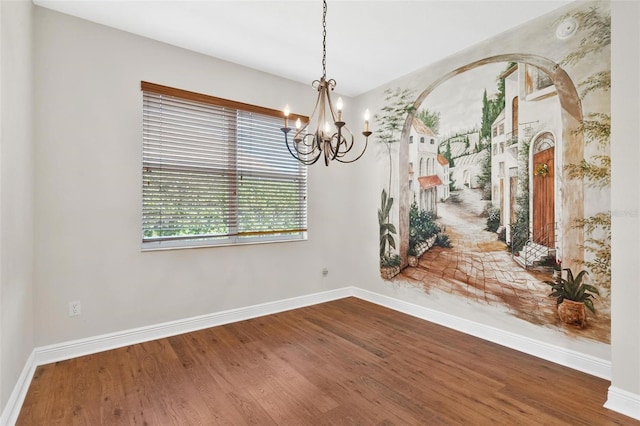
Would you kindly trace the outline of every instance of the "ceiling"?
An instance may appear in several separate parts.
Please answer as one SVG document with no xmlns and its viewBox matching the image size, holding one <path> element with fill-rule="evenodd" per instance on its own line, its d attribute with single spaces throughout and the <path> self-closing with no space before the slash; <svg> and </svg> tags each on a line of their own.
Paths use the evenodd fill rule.
<svg viewBox="0 0 640 426">
<path fill-rule="evenodd" d="M 279 1 L 261 0 L 209 1 L 33 0 L 37 5 L 266 72 L 304 83 L 310 83 L 322 75 L 322 2 L 318 0 Z M 570 1 L 483 1 L 479 0 L 417 1 L 351 1 L 329 0 L 327 15 L 327 77 L 338 81 L 336 91 L 347 96 L 358 95 L 564 5 Z"/>
</svg>

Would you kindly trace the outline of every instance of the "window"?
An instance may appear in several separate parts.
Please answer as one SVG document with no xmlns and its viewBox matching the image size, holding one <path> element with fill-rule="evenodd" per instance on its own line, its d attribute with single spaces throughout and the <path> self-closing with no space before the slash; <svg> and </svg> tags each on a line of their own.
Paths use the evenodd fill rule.
<svg viewBox="0 0 640 426">
<path fill-rule="evenodd" d="M 504 133 L 504 124 L 502 123 L 503 124 L 499 124 L 499 130 L 498 130 L 500 135 L 503 135 Z"/>
<path fill-rule="evenodd" d="M 412 144 L 413 142 L 413 135 L 409 136 L 409 143 Z"/>
<path fill-rule="evenodd" d="M 142 248 L 187 247 L 202 245 L 232 244 L 306 239 L 307 219 L 307 168 L 291 156 L 286 148 L 281 130 L 282 112 L 149 83 L 142 81 L 143 101 L 143 157 Z"/>
<path fill-rule="evenodd" d="M 531 94 L 537 91 L 544 89 L 553 85 L 552 81 L 548 74 L 536 67 L 531 65 L 527 65 L 525 73 L 525 90 L 527 94 Z"/>
<path fill-rule="evenodd" d="M 436 142 L 435 141 L 432 137 L 430 140 L 430 144 L 432 145 Z"/>
<path fill-rule="evenodd" d="M 420 138 L 420 143 L 424 143 L 425 142 L 425 138 L 423 137 Z"/>
<path fill-rule="evenodd" d="M 497 137 L 497 127 L 493 127 L 493 137 Z"/>
</svg>

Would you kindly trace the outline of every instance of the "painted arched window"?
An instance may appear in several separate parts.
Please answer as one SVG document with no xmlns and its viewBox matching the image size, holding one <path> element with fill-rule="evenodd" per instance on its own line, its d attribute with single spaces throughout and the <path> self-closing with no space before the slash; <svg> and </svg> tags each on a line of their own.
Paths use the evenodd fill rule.
<svg viewBox="0 0 640 426">
<path fill-rule="evenodd" d="M 533 146 L 533 154 L 538 153 L 546 150 L 555 146 L 555 139 L 552 133 L 548 132 L 545 132 L 536 137 Z"/>
</svg>

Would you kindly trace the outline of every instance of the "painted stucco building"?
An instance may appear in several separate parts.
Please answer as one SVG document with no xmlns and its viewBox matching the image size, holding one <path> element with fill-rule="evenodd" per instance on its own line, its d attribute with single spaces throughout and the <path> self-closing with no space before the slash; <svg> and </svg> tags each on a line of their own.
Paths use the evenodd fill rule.
<svg viewBox="0 0 640 426">
<path fill-rule="evenodd" d="M 432 211 L 437 213 L 437 202 L 445 200 L 449 197 L 449 162 L 445 157 L 438 153 L 438 137 L 431 129 L 418 119 L 414 118 L 412 124 L 409 140 L 409 187 L 412 194 L 412 201 L 416 202 L 420 210 Z"/>
<path fill-rule="evenodd" d="M 562 147 L 562 129 L 560 105 L 555 88 L 550 78 L 543 72 L 534 66 L 522 64 L 514 64 L 499 77 L 505 78 L 505 107 L 492 124 L 491 136 L 492 186 L 492 204 L 500 209 L 500 224 L 506 227 L 507 242 L 511 240 L 511 224 L 515 224 L 518 207 L 517 197 L 524 191 L 528 191 L 529 209 L 529 235 L 518 236 L 550 250 L 540 250 L 540 254 L 554 253 L 561 256 L 559 223 L 561 219 L 562 204 L 558 195 L 562 184 L 562 157 L 556 154 L 556 147 Z M 529 185 L 522 185 L 528 181 Z"/>
</svg>

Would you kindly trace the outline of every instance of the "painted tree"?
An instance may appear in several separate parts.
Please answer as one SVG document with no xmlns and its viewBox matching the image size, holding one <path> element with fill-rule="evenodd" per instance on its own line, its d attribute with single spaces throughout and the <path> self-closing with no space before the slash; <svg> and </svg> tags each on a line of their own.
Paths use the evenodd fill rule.
<svg viewBox="0 0 640 426">
<path fill-rule="evenodd" d="M 446 148 L 442 155 L 447 159 L 449 163 L 449 167 L 451 168 L 455 167 L 451 149 L 451 141 L 449 138 L 446 143 Z"/>
<path fill-rule="evenodd" d="M 505 109 L 505 78 L 501 76 L 516 64 L 515 62 L 509 62 L 502 73 L 496 77 L 497 85 L 497 90 L 496 95 L 490 98 L 488 97 L 486 87 L 483 94 L 482 118 L 481 122 L 480 139 L 486 142 L 491 141 L 491 126 L 500 113 Z"/>
<path fill-rule="evenodd" d="M 486 144 L 485 148 L 480 152 L 481 156 L 481 168 L 480 172 L 478 176 L 478 184 L 482 191 L 481 196 L 483 200 L 491 200 L 492 171 L 491 146 L 490 144 Z"/>
<path fill-rule="evenodd" d="M 416 118 L 423 122 L 426 126 L 430 128 L 436 135 L 439 134 L 440 126 L 440 122 L 441 116 L 440 112 L 434 111 L 427 109 L 421 109 L 416 114 Z"/>
<path fill-rule="evenodd" d="M 589 160 L 585 159 L 578 163 L 565 165 L 565 169 L 568 173 L 569 178 L 574 179 L 585 179 L 585 184 L 591 187 L 600 188 L 609 187 L 611 179 L 611 161 L 610 156 L 603 153 L 594 155 Z M 600 151 L 606 151 L 610 137 L 610 117 L 608 114 L 596 113 L 587 115 L 588 118 L 582 120 L 575 133 L 583 133 L 587 143 L 596 142 Z"/>
<path fill-rule="evenodd" d="M 516 198 L 516 222 L 511 224 L 511 233 L 510 248 L 513 254 L 519 252 L 529 239 L 530 202 L 529 173 L 529 157 L 530 139 L 522 141 L 521 147 L 518 151 L 518 185 L 519 187 Z"/>
<path fill-rule="evenodd" d="M 580 23 L 580 27 L 584 32 L 579 44 L 578 48 L 571 52 L 561 60 L 560 65 L 575 65 L 589 55 L 601 52 L 603 48 L 611 44 L 611 19 L 609 15 L 604 15 L 600 13 L 598 6 L 593 6 L 586 10 L 581 10 L 571 14 L 567 14 L 558 19 L 559 23 L 570 17 L 574 18 Z"/>
<path fill-rule="evenodd" d="M 491 118 L 491 104 L 488 98 L 486 87 L 483 93 L 482 104 L 482 116 L 480 130 L 480 140 L 490 140 L 491 136 L 491 125 L 493 121 Z"/>
<path fill-rule="evenodd" d="M 393 161 L 392 146 L 400 141 L 402 128 L 406 120 L 408 114 L 414 111 L 413 102 L 413 90 L 397 88 L 395 90 L 389 89 L 385 90 L 385 106 L 381 109 L 381 113 L 374 116 L 377 126 L 377 141 L 385 146 L 388 159 L 388 188 L 382 190 L 381 199 L 381 204 L 378 214 L 380 229 L 380 267 L 400 265 L 400 257 L 391 250 L 395 248 L 395 240 L 396 228 L 389 218 L 393 202 L 392 191 Z"/>
<path fill-rule="evenodd" d="M 389 163 L 389 172 L 387 194 L 391 197 L 392 169 L 393 162 L 392 153 L 392 145 L 400 141 L 401 131 L 408 114 L 414 111 L 413 102 L 413 90 L 397 88 L 393 90 L 391 89 L 385 89 L 385 105 L 381 110 L 382 113 L 374 116 L 377 125 L 376 140 L 385 146 L 387 152 Z"/>
<path fill-rule="evenodd" d="M 388 197 L 386 192 L 383 188 L 381 196 L 381 206 L 378 210 L 378 216 L 380 232 L 380 267 L 393 266 L 391 260 L 393 258 L 392 253 L 392 249 L 396 249 L 396 245 L 394 236 L 397 232 L 395 226 L 388 220 L 391 208 L 393 207 L 394 198 Z"/>
<path fill-rule="evenodd" d="M 505 107 L 505 79 L 502 75 L 517 63 L 509 62 L 502 73 L 496 77 L 497 85 L 497 94 L 492 99 L 488 98 L 486 87 L 483 94 L 482 118 L 480 130 L 480 140 L 478 152 L 484 152 L 482 159 L 481 172 L 478 178 L 479 185 L 482 190 L 482 198 L 486 200 L 491 199 L 491 186 L 492 172 L 491 149 L 491 132 L 493 123 Z"/>
<path fill-rule="evenodd" d="M 611 186 L 611 160 L 609 152 L 611 121 L 610 114 L 600 113 L 590 113 L 582 120 L 575 132 L 582 133 L 586 144 L 596 144 L 597 153 L 576 163 L 564 165 L 569 179 L 582 179 L 585 186 L 600 189 Z M 585 230 L 585 240 L 583 249 L 594 257 L 581 261 L 593 274 L 601 286 L 610 289 L 611 273 L 611 214 L 607 210 L 575 221 L 573 227 Z M 611 43 L 611 17 L 607 14 L 602 14 L 596 5 L 586 10 L 582 10 L 563 16 L 560 21 L 571 17 L 579 22 L 582 35 L 579 46 L 560 61 L 561 65 L 575 65 L 586 57 L 600 52 Z M 590 94 L 595 94 L 599 91 L 609 91 L 611 84 L 611 70 L 601 70 L 592 74 L 578 84 L 582 101 Z"/>
</svg>

